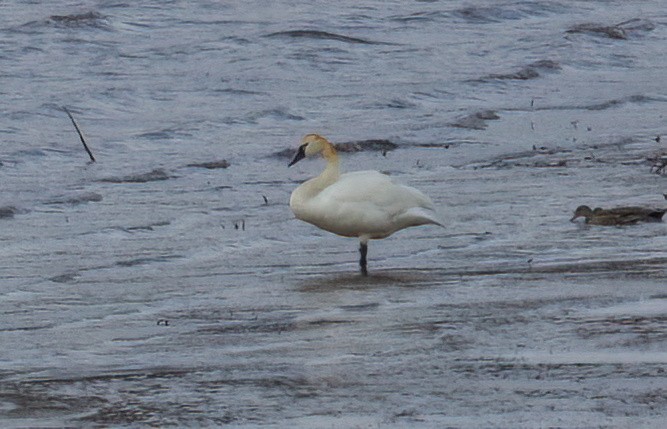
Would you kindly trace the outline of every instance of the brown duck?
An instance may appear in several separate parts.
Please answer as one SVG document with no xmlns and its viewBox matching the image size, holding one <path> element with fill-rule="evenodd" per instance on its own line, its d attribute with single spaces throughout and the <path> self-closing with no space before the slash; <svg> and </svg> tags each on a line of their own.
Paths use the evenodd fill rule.
<svg viewBox="0 0 667 429">
<path fill-rule="evenodd" d="M 640 222 L 660 222 L 663 216 L 667 210 L 663 209 L 653 209 L 633 206 L 629 207 L 621 207 L 609 209 L 596 208 L 592 209 L 585 205 L 577 207 L 571 220 L 572 221 L 580 217 L 584 217 L 586 223 L 598 225 L 625 225 L 634 224 Z"/>
</svg>

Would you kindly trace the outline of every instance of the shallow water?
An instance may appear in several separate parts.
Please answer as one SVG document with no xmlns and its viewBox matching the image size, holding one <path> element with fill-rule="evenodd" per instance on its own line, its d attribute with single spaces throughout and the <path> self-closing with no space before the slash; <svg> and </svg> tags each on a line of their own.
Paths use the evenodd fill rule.
<svg viewBox="0 0 667 429">
<path fill-rule="evenodd" d="M 616 228 L 589 227 L 568 222 L 575 206 L 645 205 L 665 208 L 666 179 L 651 169 L 666 147 L 655 139 L 665 133 L 667 12 L 661 2 L 567 2 L 312 2 L 308 4 L 243 2 L 148 2 L 139 7 L 111 1 L 50 3 L 4 2 L 0 7 L 0 136 L 0 421 L 3 427 L 142 427 L 146 426 L 317 427 L 663 427 L 667 406 L 667 294 L 667 225 L 656 223 Z M 369 244 L 369 278 L 357 275 L 357 244 L 294 220 L 287 203 L 291 190 L 322 167 L 316 160 L 287 169 L 287 152 L 307 132 L 319 132 L 339 143 L 382 139 L 398 145 L 350 144 L 342 155 L 345 170 L 378 169 L 427 192 L 441 209 L 447 228 L 421 227 Z M 91 164 L 61 105 L 70 108 L 98 161 Z"/>
</svg>

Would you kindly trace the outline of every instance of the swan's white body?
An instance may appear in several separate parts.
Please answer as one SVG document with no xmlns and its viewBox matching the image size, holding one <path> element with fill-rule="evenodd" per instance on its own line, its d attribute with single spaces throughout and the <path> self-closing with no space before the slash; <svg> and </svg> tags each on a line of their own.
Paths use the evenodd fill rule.
<svg viewBox="0 0 667 429">
<path fill-rule="evenodd" d="M 397 231 L 409 227 L 432 223 L 439 224 L 432 203 L 428 197 L 416 189 L 406 186 L 393 183 L 389 177 L 376 171 L 361 171 L 343 174 L 334 182 L 317 192 L 319 177 L 311 179 L 300 186 L 291 194 L 290 206 L 297 218 L 330 232 L 347 237 L 358 237 L 363 240 L 385 238 Z"/>
<path fill-rule="evenodd" d="M 302 141 L 299 151 L 290 165 L 305 157 L 321 153 L 327 161 L 327 166 L 320 175 L 305 182 L 292 192 L 290 200 L 290 207 L 297 218 L 330 232 L 347 237 L 359 237 L 361 244 L 362 257 L 360 262 L 362 273 L 366 275 L 366 247 L 369 239 L 379 239 L 387 237 L 395 232 L 408 227 L 430 224 L 441 225 L 431 199 L 415 188 L 395 183 L 388 176 L 376 171 L 363 171 L 340 174 L 338 157 L 331 143 L 319 135 L 309 133 Z"/>
</svg>

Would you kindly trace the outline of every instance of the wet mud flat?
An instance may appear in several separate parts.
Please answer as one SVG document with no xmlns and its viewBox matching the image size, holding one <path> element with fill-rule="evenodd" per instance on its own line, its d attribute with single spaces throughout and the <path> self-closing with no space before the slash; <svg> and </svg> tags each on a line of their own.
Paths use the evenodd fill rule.
<svg viewBox="0 0 667 429">
<path fill-rule="evenodd" d="M 531 150 L 447 167 L 439 157 L 455 157 L 457 148 L 401 148 L 386 154 L 364 152 L 346 155 L 348 166 L 366 158 L 401 177 L 409 159 L 410 182 L 434 196 L 449 223 L 446 229 L 418 228 L 370 244 L 369 278 L 357 274 L 355 241 L 331 236 L 292 219 L 285 201 L 295 183 L 288 177 L 270 182 L 271 172 L 259 172 L 254 180 L 228 187 L 196 180 L 202 169 L 183 169 L 151 181 L 92 181 L 81 195 L 105 195 L 79 204 L 45 202 L 55 213 L 45 235 L 59 241 L 58 217 L 67 214 L 73 221 L 91 209 L 120 226 L 98 230 L 95 224 L 81 225 L 76 233 L 92 241 L 83 258 L 68 263 L 64 256 L 44 280 L 20 283 L 3 303 L 5 348 L 0 389 L 0 416 L 5 427 L 165 427 L 174 426 L 295 427 L 662 427 L 667 403 L 667 292 L 667 227 L 662 223 L 607 228 L 570 224 L 571 211 L 577 204 L 627 203 L 664 204 L 665 177 L 652 172 L 648 158 L 655 148 L 650 143 L 628 140 L 596 149 L 580 148 Z M 232 196 L 211 207 L 208 201 L 197 202 L 198 194 L 210 188 Z M 40 208 L 5 219 L 22 230 Z M 239 183 L 233 162 L 215 172 L 227 183 Z M 117 206 L 115 191 L 129 199 L 133 214 Z M 312 167 L 291 173 L 301 177 Z M 452 181 L 458 189 L 442 185 Z"/>
<path fill-rule="evenodd" d="M 202 303 L 187 310 L 166 309 L 159 313 L 169 318 L 168 326 L 147 327 L 150 320 L 127 322 L 135 327 L 132 339 L 125 328 L 117 333 L 116 343 L 130 345 L 124 353 L 132 363 L 114 368 L 96 368 L 89 362 L 78 368 L 6 377 L 0 390 L 3 418 L 8 427 L 204 426 L 281 427 L 401 427 L 409 424 L 421 427 L 624 427 L 635 424 L 645 427 L 660 427 L 664 415 L 667 375 L 664 368 L 666 327 L 663 260 L 638 262 L 604 272 L 569 267 L 558 273 L 509 269 L 499 274 L 451 273 L 440 270 L 385 270 L 366 280 L 347 274 L 318 274 L 298 276 L 293 284 L 272 284 L 287 298 L 273 306 L 249 302 Z M 143 354 L 143 362 L 136 361 L 136 353 Z M 271 276 L 263 281 L 280 282 Z"/>
</svg>

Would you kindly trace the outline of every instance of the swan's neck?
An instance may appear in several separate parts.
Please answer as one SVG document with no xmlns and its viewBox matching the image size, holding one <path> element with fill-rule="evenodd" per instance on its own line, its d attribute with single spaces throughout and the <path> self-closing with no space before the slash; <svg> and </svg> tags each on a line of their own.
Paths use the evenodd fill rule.
<svg viewBox="0 0 667 429">
<path fill-rule="evenodd" d="M 304 203 L 315 197 L 323 190 L 337 181 L 340 176 L 339 158 L 335 150 L 332 145 L 327 144 L 322 152 L 323 156 L 327 162 L 326 166 L 320 175 L 305 182 L 295 190 L 291 197 L 290 205 L 298 212 Z"/>
<path fill-rule="evenodd" d="M 304 185 L 306 192 L 305 198 L 312 198 L 318 194 L 323 190 L 337 181 L 340 176 L 339 160 L 337 154 L 334 152 L 327 153 L 326 151 L 322 153 L 327 161 L 326 167 L 320 175 L 307 181 Z"/>
<path fill-rule="evenodd" d="M 321 153 L 327 162 L 325 169 L 319 176 L 315 178 L 318 184 L 323 189 L 336 182 L 340 176 L 340 171 L 339 158 L 335 150 L 329 142 Z"/>
</svg>

